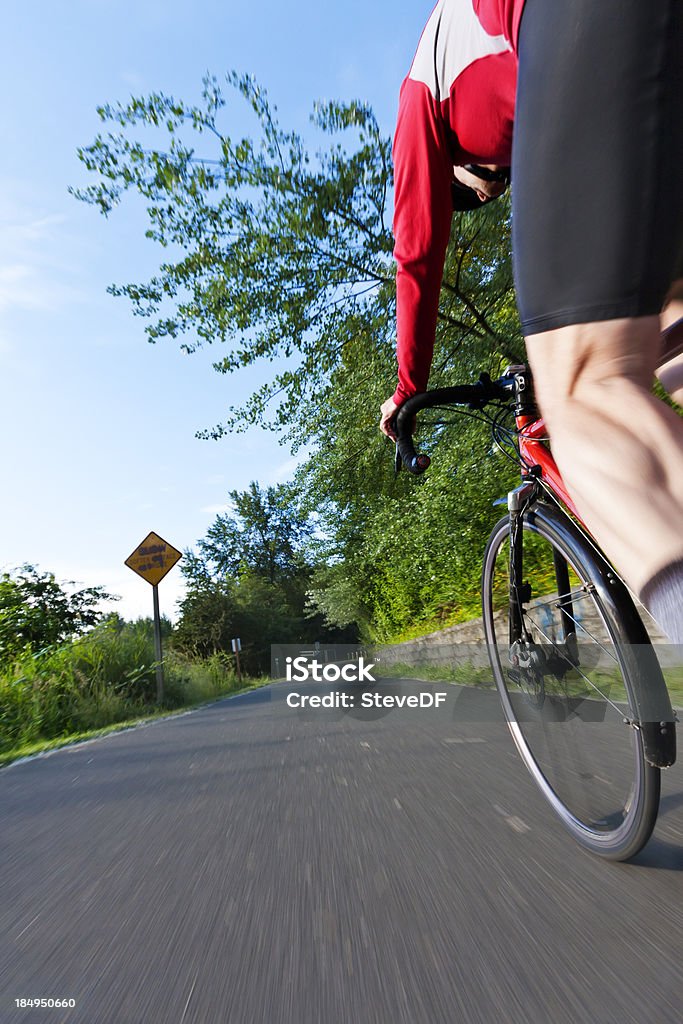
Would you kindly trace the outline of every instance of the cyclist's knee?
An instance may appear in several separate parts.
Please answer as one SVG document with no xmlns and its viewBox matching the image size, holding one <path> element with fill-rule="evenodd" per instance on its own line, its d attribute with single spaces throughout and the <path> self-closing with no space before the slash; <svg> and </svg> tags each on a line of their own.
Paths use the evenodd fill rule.
<svg viewBox="0 0 683 1024">
<path fill-rule="evenodd" d="M 542 412 L 549 423 L 563 419 L 563 414 L 572 415 L 577 402 L 589 407 L 603 403 L 608 392 L 618 397 L 621 390 L 625 394 L 633 387 L 650 390 L 659 351 L 659 322 L 657 316 L 630 320 L 618 320 L 572 325 L 527 338 L 528 359 L 533 373 L 537 399 Z"/>
</svg>

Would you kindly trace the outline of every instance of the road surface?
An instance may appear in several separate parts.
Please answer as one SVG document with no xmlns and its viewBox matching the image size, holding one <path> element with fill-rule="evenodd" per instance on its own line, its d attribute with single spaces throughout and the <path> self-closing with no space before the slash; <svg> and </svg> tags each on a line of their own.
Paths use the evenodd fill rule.
<svg viewBox="0 0 683 1024">
<path fill-rule="evenodd" d="M 287 708 L 282 685 L 6 768 L 0 772 L 1 850 L 0 949 L 0 1021 L 105 1024 L 442 1024 L 645 1024 L 683 1021 L 683 773 L 679 765 L 664 775 L 662 808 L 654 838 L 633 864 L 605 864 L 578 849 L 550 815 L 514 749 L 500 712 L 470 715 L 448 709 L 398 712 L 299 711 Z M 75 1008 L 32 1009 L 15 1003 L 30 998 L 73 999 Z"/>
</svg>

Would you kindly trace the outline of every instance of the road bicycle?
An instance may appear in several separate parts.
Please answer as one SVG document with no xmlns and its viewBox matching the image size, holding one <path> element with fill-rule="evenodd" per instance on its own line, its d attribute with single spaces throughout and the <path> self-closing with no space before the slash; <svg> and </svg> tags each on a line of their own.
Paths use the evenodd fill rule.
<svg viewBox="0 0 683 1024">
<path fill-rule="evenodd" d="M 635 857 L 650 838 L 659 811 L 660 771 L 674 764 L 676 754 L 675 715 L 656 653 L 635 601 L 623 581 L 585 528 L 553 460 L 543 420 L 534 402 L 532 375 L 525 365 L 512 365 L 496 381 L 483 373 L 476 383 L 424 392 L 406 401 L 396 416 L 396 462 L 418 476 L 429 467 L 430 458 L 415 451 L 412 436 L 417 414 L 431 408 L 441 414 L 458 406 L 490 423 L 494 442 L 520 466 L 521 483 L 496 504 L 507 503 L 507 512 L 493 528 L 483 556 L 482 585 L 483 628 L 492 672 L 507 723 L 523 762 L 561 822 L 584 848 L 611 861 Z M 683 320 L 665 334 L 663 363 L 683 349 Z"/>
</svg>

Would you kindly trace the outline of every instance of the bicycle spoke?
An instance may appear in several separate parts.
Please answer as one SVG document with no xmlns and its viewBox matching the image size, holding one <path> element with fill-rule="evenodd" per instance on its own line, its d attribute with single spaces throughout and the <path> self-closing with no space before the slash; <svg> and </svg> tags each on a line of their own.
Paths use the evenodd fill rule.
<svg viewBox="0 0 683 1024">
<path fill-rule="evenodd" d="M 532 621 L 537 631 L 567 664 L 575 672 L 597 693 L 619 714 L 623 717 L 623 712 L 589 677 L 582 672 L 578 665 L 574 664 L 557 645 L 556 641 L 545 633 L 542 627 L 532 619 Z"/>
</svg>

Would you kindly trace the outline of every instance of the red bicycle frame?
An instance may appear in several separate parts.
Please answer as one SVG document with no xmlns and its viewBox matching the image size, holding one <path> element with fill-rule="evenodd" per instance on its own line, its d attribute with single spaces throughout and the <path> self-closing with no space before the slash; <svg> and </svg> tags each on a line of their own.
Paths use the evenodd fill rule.
<svg viewBox="0 0 683 1024">
<path fill-rule="evenodd" d="M 540 466 L 543 478 L 553 492 L 564 504 L 574 516 L 581 520 L 574 504 L 566 489 L 559 470 L 551 453 L 545 442 L 547 438 L 547 432 L 543 418 L 526 415 L 517 415 L 516 420 L 520 454 L 523 463 L 527 466 Z"/>
</svg>

